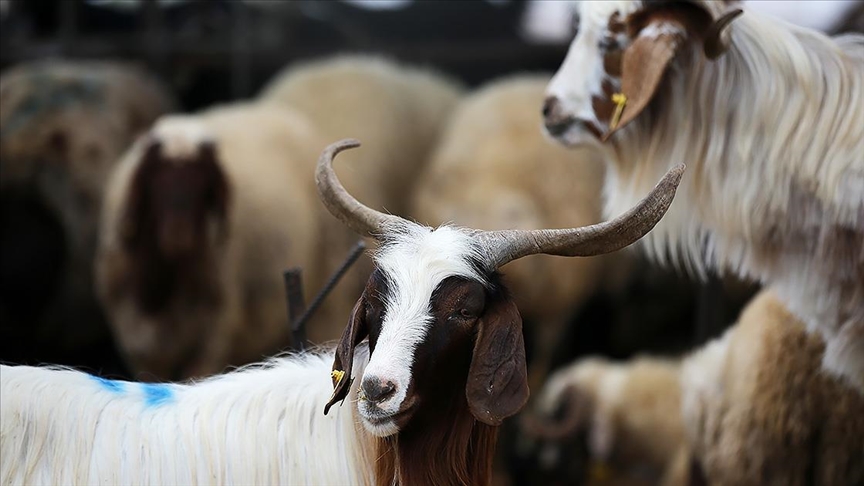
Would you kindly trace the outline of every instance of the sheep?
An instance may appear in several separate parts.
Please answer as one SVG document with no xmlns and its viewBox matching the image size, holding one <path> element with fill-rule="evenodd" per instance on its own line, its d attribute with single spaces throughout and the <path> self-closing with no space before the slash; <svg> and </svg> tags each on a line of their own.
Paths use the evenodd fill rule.
<svg viewBox="0 0 864 486">
<path fill-rule="evenodd" d="M 462 94 L 462 87 L 455 81 L 439 73 L 397 62 L 381 56 L 353 54 L 336 56 L 292 64 L 279 73 L 260 91 L 258 102 L 288 107 L 305 115 L 325 137 L 335 140 L 350 136 L 365 140 L 368 150 L 347 154 L 352 172 L 345 174 L 346 187 L 372 207 L 386 210 L 395 214 L 404 214 L 415 183 L 437 141 L 446 119 Z M 337 322 L 344 311 L 320 309 L 320 320 L 308 327 L 309 340 L 319 343 L 338 337 L 339 329 L 321 323 Z M 360 292 L 370 271 L 370 262 L 359 261 L 345 276 L 334 292 L 352 294 Z M 326 267 L 333 270 L 342 262 L 342 252 L 329 252 Z M 343 237 L 343 228 L 336 226 L 329 240 Z"/>
<path fill-rule="evenodd" d="M 610 473 L 616 482 L 640 481 L 666 485 L 683 485 L 686 472 L 681 470 L 679 457 L 686 451 L 681 413 L 680 359 L 640 356 L 624 363 L 612 362 L 600 356 L 590 356 L 578 360 L 553 374 L 544 386 L 535 407 L 538 411 L 524 418 L 523 430 L 526 438 L 543 441 L 541 467 L 545 469 L 559 469 L 577 458 L 565 456 L 566 442 L 584 437 L 587 443 L 586 461 L 593 466 L 582 471 L 602 483 Z M 550 421 L 556 413 L 564 415 Z M 570 477 L 571 482 L 581 478 Z"/>
<path fill-rule="evenodd" d="M 324 135 L 334 139 L 350 136 L 365 140 L 369 148 L 362 153 L 348 154 L 349 161 L 357 172 L 346 174 L 345 186 L 373 207 L 385 208 L 396 214 L 405 212 L 413 186 L 437 142 L 445 122 L 461 97 L 463 89 L 457 82 L 433 71 L 398 63 L 381 56 L 363 55 L 342 55 L 293 65 L 276 75 L 259 95 L 259 101 L 289 107 L 306 115 Z"/>
<path fill-rule="evenodd" d="M 0 194 L 3 211 L 3 296 L 0 313 L 3 323 L 3 359 L 18 361 L 42 359 L 81 364 L 82 353 L 93 353 L 105 343 L 110 348 L 110 333 L 99 310 L 93 290 L 92 263 L 96 246 L 98 218 L 103 189 L 108 175 L 122 152 L 160 115 L 173 110 L 174 101 L 165 86 L 145 70 L 135 65 L 114 62 L 45 60 L 20 64 L 4 71 L 0 80 Z"/>
<path fill-rule="evenodd" d="M 596 145 L 606 152 L 605 214 L 613 214 L 626 207 L 674 160 L 697 160 L 669 216 L 645 241 L 646 250 L 661 262 L 671 261 L 702 275 L 708 269 L 727 271 L 771 285 L 790 310 L 827 343 L 823 366 L 864 394 L 864 156 L 864 108 L 864 35 L 847 35 L 834 38 L 747 10 L 740 19 L 729 25 L 742 11 L 723 2 L 656 2 L 618 1 L 581 3 L 576 12 L 582 23 L 561 67 L 550 82 L 543 108 L 546 132 L 565 146 Z"/>
<path fill-rule="evenodd" d="M 746 307 L 737 321 L 726 333 L 681 359 L 654 359 L 638 358 L 624 364 L 613 364 L 593 358 L 578 361 L 553 375 L 541 393 L 536 421 L 525 420 L 528 433 L 557 440 L 575 436 L 581 428 L 588 428 L 590 457 L 594 460 L 609 460 L 614 472 L 624 465 L 633 468 L 635 459 L 663 474 L 653 478 L 665 485 L 701 484 L 724 485 L 788 485 L 809 484 L 832 485 L 860 484 L 864 479 L 864 400 L 858 392 L 820 369 L 825 346 L 819 337 L 807 333 L 804 324 L 791 314 L 772 288 L 761 291 Z M 567 408 L 563 417 L 550 422 L 548 418 L 558 406 Z"/>
<path fill-rule="evenodd" d="M 124 156 L 108 182 L 96 262 L 97 294 L 110 322 L 114 336 L 133 374 L 140 379 L 164 381 L 206 376 L 221 371 L 224 367 L 257 361 L 290 342 L 282 272 L 292 266 L 304 267 L 304 293 L 309 296 L 321 286 L 328 275 L 317 262 L 330 252 L 348 251 L 325 237 L 324 226 L 337 226 L 318 203 L 312 179 L 317 152 L 326 142 L 305 117 L 285 108 L 251 103 L 217 106 L 195 115 L 172 115 L 161 118 Z M 349 312 L 354 299 L 334 294 L 325 303 Z"/>
<path fill-rule="evenodd" d="M 419 177 L 411 208 L 412 217 L 427 224 L 441 224 L 447 222 L 487 229 L 559 227 L 566 224 L 592 224 L 600 220 L 603 167 L 597 151 L 587 148 L 573 153 L 544 138 L 537 128 L 540 118 L 534 107 L 542 101 L 549 76 L 542 74 L 513 76 L 492 82 L 463 99 L 446 125 L 446 129 L 429 163 Z M 624 270 L 621 254 L 613 258 L 567 259 L 539 255 L 510 264 L 504 279 L 513 290 L 520 312 L 537 336 L 531 368 L 531 385 L 540 385 L 549 368 L 549 361 L 570 317 L 588 298 L 603 286 L 605 273 L 622 274 Z M 543 164 L 543 170 L 537 170 L 536 164 Z M 549 282 L 539 287 L 536 281 Z"/>
<path fill-rule="evenodd" d="M 127 482 L 191 483 L 200 482 L 370 484 L 488 484 L 497 427 L 524 406 L 529 394 L 520 316 L 496 269 L 512 260 L 538 252 L 582 256 L 618 250 L 643 236 L 656 224 L 670 204 L 684 168 L 680 166 L 670 171 L 639 205 L 609 223 L 571 229 L 487 231 L 445 226 L 434 229 L 365 206 L 344 190 L 331 167 L 334 156 L 359 143 L 349 139 L 326 147 L 319 160 L 315 176 L 320 198 L 334 217 L 359 234 L 379 240 L 373 271 L 336 348 L 317 353 L 301 353 L 191 384 L 136 384 L 96 379 L 77 372 L 26 367 L 0 367 L 0 453 L 0 480 L 5 484 Z M 331 408 L 348 398 L 350 408 Z M 323 383 L 329 372 L 333 389 Z M 324 416 L 312 408 L 324 404 Z"/>
<path fill-rule="evenodd" d="M 820 365 L 827 347 L 819 337 L 808 333 L 805 325 L 786 308 L 785 303 L 772 288 L 759 294 L 746 308 L 733 328 L 684 360 L 681 373 L 681 409 L 687 442 L 707 484 L 730 485 L 847 485 L 864 483 L 864 397 L 834 377 L 823 372 Z"/>
</svg>

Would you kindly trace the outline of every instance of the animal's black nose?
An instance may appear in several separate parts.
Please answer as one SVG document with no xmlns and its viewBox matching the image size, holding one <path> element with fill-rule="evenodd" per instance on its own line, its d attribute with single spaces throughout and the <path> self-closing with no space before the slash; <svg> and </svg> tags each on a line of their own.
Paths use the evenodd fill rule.
<svg viewBox="0 0 864 486">
<path fill-rule="evenodd" d="M 573 118 L 565 113 L 559 99 L 554 96 L 549 96 L 544 101 L 542 109 L 542 113 L 545 127 L 551 136 L 559 136 L 569 129 L 573 122 Z"/>
<path fill-rule="evenodd" d="M 559 99 L 554 96 L 550 96 L 545 98 L 542 109 L 542 114 L 544 118 L 548 118 L 554 113 L 558 111 Z"/>
<path fill-rule="evenodd" d="M 394 394 L 396 388 L 394 383 L 390 381 L 382 381 L 376 377 L 368 377 L 363 380 L 362 387 L 362 391 L 366 399 L 367 400 L 374 403 L 379 403 L 385 400 Z"/>
</svg>

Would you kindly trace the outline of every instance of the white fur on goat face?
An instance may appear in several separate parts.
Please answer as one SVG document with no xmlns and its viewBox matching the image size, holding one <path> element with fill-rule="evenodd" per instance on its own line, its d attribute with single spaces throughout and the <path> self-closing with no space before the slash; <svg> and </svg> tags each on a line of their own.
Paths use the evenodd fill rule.
<svg viewBox="0 0 864 486">
<path fill-rule="evenodd" d="M 481 261 L 470 235 L 457 229 L 445 226 L 434 229 L 414 224 L 406 223 L 402 228 L 387 231 L 388 239 L 375 256 L 376 263 L 387 282 L 385 295 L 381 296 L 384 306 L 384 314 L 374 351 L 361 379 L 373 378 L 394 383 L 395 391 L 389 398 L 376 404 L 361 398 L 358 402 L 358 409 L 364 425 L 368 431 L 377 436 L 383 437 L 398 433 L 396 421 L 389 418 L 408 410 L 413 404 L 408 392 L 412 384 L 412 369 L 417 348 L 424 340 L 433 322 L 430 307 L 433 292 L 448 277 L 462 277 L 484 283 L 486 279 L 471 261 Z"/>
<path fill-rule="evenodd" d="M 629 39 L 624 31 L 613 32 L 610 28 L 611 23 L 622 23 L 628 15 L 640 8 L 642 2 L 633 0 L 619 1 L 590 1 L 578 2 L 573 5 L 574 26 L 577 31 L 562 65 L 551 80 L 547 89 L 544 110 L 546 133 L 562 144 L 569 146 L 596 142 L 599 137 L 608 130 L 610 121 L 611 91 L 616 92 L 620 89 L 620 78 L 607 72 L 603 58 L 612 50 L 621 51 L 628 45 Z M 598 105 L 602 106 L 603 113 L 598 113 Z"/>
</svg>

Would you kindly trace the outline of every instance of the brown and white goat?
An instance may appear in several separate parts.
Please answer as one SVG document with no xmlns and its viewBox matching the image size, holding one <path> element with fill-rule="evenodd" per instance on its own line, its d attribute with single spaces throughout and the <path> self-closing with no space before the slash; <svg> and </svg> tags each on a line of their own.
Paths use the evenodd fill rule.
<svg viewBox="0 0 864 486">
<path fill-rule="evenodd" d="M 654 226 L 670 203 L 684 167 L 674 168 L 640 204 L 610 223 L 572 229 L 479 231 L 446 226 L 433 229 L 367 208 L 347 193 L 336 178 L 330 166 L 334 154 L 359 144 L 349 140 L 330 146 L 321 157 L 316 177 L 325 206 L 338 218 L 361 235 L 377 238 L 381 245 L 375 256 L 376 267 L 343 335 L 334 359 L 334 392 L 324 412 L 350 392 L 354 347 L 368 337 L 371 356 L 361 378 L 358 412 L 362 423 L 371 434 L 387 439 L 380 443 L 377 478 L 384 484 L 489 484 L 497 427 L 503 419 L 516 413 L 527 401 L 528 389 L 520 315 L 515 303 L 501 281 L 497 268 L 521 257 L 541 253 L 569 256 L 585 256 L 615 251 L 637 240 Z"/>
<path fill-rule="evenodd" d="M 703 274 L 706 268 L 733 272 L 771 285 L 790 309 L 827 342 L 824 366 L 864 392 L 864 156 L 864 36 L 852 35 L 833 38 L 752 12 L 735 8 L 736 2 L 670 1 L 645 2 L 630 0 L 579 3 L 575 11 L 580 28 L 561 67 L 549 85 L 543 109 L 547 133 L 566 145 L 596 144 L 602 139 L 608 162 L 605 190 L 607 215 L 624 209 L 675 161 L 691 160 L 696 163 L 669 215 L 646 240 L 647 249 L 660 261 L 671 260 Z"/>
</svg>

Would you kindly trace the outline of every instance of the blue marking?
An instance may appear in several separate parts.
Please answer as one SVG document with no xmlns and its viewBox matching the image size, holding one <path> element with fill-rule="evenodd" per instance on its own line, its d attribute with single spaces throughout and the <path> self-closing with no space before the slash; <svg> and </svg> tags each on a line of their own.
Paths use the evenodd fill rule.
<svg viewBox="0 0 864 486">
<path fill-rule="evenodd" d="M 145 400 L 145 405 L 149 407 L 162 405 L 173 400 L 174 394 L 173 385 L 169 384 L 145 383 L 140 384 Z"/>
<path fill-rule="evenodd" d="M 125 382 L 121 381 L 113 380 L 106 379 L 98 376 L 90 375 L 90 378 L 97 382 L 102 388 L 108 391 L 115 393 L 123 393 L 125 390 Z"/>
</svg>

